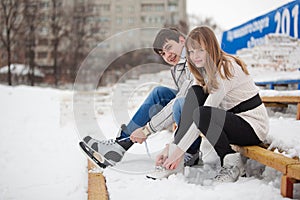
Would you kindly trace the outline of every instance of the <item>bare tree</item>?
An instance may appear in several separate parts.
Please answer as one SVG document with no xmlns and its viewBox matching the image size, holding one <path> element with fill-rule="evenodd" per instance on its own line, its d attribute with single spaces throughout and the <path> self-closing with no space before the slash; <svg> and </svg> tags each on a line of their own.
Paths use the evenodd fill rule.
<svg viewBox="0 0 300 200">
<path fill-rule="evenodd" d="M 71 80 L 74 81 L 76 77 L 77 66 L 78 66 L 80 61 L 83 59 L 87 52 L 85 52 L 85 46 L 86 42 L 85 38 L 87 38 L 88 34 L 85 28 L 86 21 L 87 17 L 86 13 L 87 9 L 85 2 L 76 2 L 74 6 L 74 11 L 72 17 L 72 24 L 70 38 L 71 42 L 70 69 Z"/>
<path fill-rule="evenodd" d="M 222 32 L 222 28 L 217 24 L 213 18 L 209 17 L 203 17 L 196 15 L 191 15 L 190 14 L 189 19 L 190 28 L 192 28 L 196 26 L 199 26 L 204 25 L 208 26 L 214 30 L 216 34 L 218 34 Z"/>
<path fill-rule="evenodd" d="M 52 7 L 51 8 L 51 18 L 50 23 L 52 42 L 51 44 L 53 48 L 52 52 L 54 76 L 55 86 L 58 86 L 58 82 L 60 78 L 60 71 L 59 64 L 61 64 L 59 58 L 63 58 L 62 57 L 59 53 L 59 46 L 62 41 L 69 33 L 69 27 L 67 22 L 68 20 L 68 11 L 63 9 L 62 5 L 63 1 L 61 0 L 51 0 Z"/>
<path fill-rule="evenodd" d="M 28 77 L 31 86 L 34 86 L 35 82 L 35 64 L 36 66 L 35 59 L 35 55 L 36 39 L 37 35 L 36 31 L 38 27 L 40 18 L 38 8 L 39 1 L 37 0 L 29 0 L 24 6 L 24 29 L 23 27 L 24 33 L 24 38 L 26 46 L 25 54 L 26 56 L 26 61 L 29 67 Z"/>
<path fill-rule="evenodd" d="M 87 46 L 92 43 L 93 45 L 101 40 L 99 33 L 101 28 L 99 23 L 95 23 L 92 25 L 89 24 L 88 19 L 89 17 L 93 17 L 94 13 L 94 9 L 96 6 L 90 1 L 75 1 L 72 14 L 72 25 L 69 37 L 71 42 L 70 44 L 71 46 L 70 64 L 71 80 L 74 81 L 76 77 L 76 73 L 78 69 L 79 64 L 83 61 L 84 57 L 88 54 L 90 49 Z M 99 10 L 97 10 L 97 15 L 99 15 Z"/>
<path fill-rule="evenodd" d="M 6 50 L 7 57 L 8 77 L 7 82 L 8 80 L 8 85 L 12 85 L 11 72 L 12 52 L 13 48 L 16 43 L 16 39 L 22 23 L 23 18 L 21 12 L 22 8 L 22 4 L 20 1 L 16 0 L 1 0 L 0 9 L 0 39 L 4 46 Z"/>
</svg>

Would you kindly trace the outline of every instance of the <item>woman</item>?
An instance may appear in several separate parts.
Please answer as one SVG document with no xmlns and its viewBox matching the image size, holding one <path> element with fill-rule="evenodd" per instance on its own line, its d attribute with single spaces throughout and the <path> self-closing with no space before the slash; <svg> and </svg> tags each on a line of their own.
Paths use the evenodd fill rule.
<svg viewBox="0 0 300 200">
<path fill-rule="evenodd" d="M 187 94 L 182 113 L 180 125 L 176 131 L 174 142 L 176 146 L 174 150 L 168 154 L 162 154 L 157 157 L 156 165 L 161 165 L 168 170 L 174 170 L 181 164 L 183 154 L 194 140 L 198 137 L 200 132 L 204 135 L 214 147 L 220 159 L 222 168 L 215 179 L 221 182 L 232 182 L 237 180 L 239 176 L 243 174 L 244 170 L 240 155 L 232 150 L 230 144 L 243 145 L 256 145 L 265 140 L 269 128 L 267 112 L 258 94 L 258 88 L 249 74 L 245 65 L 240 59 L 224 52 L 220 47 L 213 31 L 207 26 L 198 27 L 191 31 L 186 40 L 187 59 L 188 65 L 196 80 L 196 85 L 192 86 Z"/>
</svg>

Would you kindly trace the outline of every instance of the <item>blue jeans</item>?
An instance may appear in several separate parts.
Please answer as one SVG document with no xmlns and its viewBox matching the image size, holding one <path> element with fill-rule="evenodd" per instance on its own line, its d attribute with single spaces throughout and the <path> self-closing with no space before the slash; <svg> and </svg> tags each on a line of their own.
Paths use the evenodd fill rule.
<svg viewBox="0 0 300 200">
<path fill-rule="evenodd" d="M 176 97 L 177 92 L 176 90 L 161 86 L 154 88 L 143 103 L 136 112 L 133 117 L 127 125 L 124 131 L 123 129 L 119 138 L 120 139 L 128 137 L 136 129 L 146 125 L 152 117 L 162 110 L 164 106 L 166 106 L 170 101 Z M 173 105 L 173 117 L 177 125 L 180 125 L 180 121 L 181 113 L 184 103 L 184 97 L 176 99 Z M 190 153 L 195 153 L 199 149 L 201 141 L 200 136 L 191 146 L 191 147 L 186 151 Z"/>
<path fill-rule="evenodd" d="M 133 117 L 127 125 L 125 130 L 122 130 L 121 134 L 120 139 L 124 138 L 129 137 L 133 131 L 140 127 L 144 126 L 149 122 L 151 118 L 163 109 L 163 107 L 167 105 L 170 101 L 176 97 L 177 92 L 176 90 L 161 86 L 157 86 L 159 87 L 154 88 L 136 112 Z"/>
</svg>

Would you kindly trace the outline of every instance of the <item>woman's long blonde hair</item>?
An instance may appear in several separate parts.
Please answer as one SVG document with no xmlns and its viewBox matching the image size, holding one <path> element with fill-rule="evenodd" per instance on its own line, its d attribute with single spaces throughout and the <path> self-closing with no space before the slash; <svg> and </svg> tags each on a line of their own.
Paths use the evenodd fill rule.
<svg viewBox="0 0 300 200">
<path fill-rule="evenodd" d="M 226 53 L 221 49 L 216 37 L 213 31 L 209 27 L 205 26 L 201 26 L 194 29 L 190 32 L 186 40 L 187 60 L 188 66 L 190 70 L 194 76 L 197 82 L 203 86 L 205 92 L 210 93 L 214 90 L 218 88 L 218 83 L 216 77 L 217 71 L 223 79 L 229 79 L 233 77 L 232 73 L 230 69 L 232 66 L 231 62 L 234 61 L 241 67 L 245 74 L 249 74 L 249 73 L 243 61 L 236 57 Z M 201 48 L 206 51 L 206 63 L 204 67 L 207 78 L 208 79 L 204 80 L 204 74 L 199 72 L 196 66 L 194 65 L 189 57 L 189 49 L 192 48 L 194 49 Z"/>
</svg>

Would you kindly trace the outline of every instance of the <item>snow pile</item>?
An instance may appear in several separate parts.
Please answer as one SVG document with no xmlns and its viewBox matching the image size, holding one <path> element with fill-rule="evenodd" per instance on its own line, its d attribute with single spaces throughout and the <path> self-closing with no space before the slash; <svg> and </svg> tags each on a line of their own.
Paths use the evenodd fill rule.
<svg viewBox="0 0 300 200">
<path fill-rule="evenodd" d="M 0 141 L 0 200 L 13 199 L 59 199 L 63 200 L 86 199 L 87 197 L 86 191 L 87 187 L 86 167 L 87 163 L 86 159 L 81 154 L 77 147 L 77 143 L 78 139 L 75 133 L 74 125 L 69 123 L 61 128 L 59 124 L 60 114 L 60 95 L 63 93 L 57 90 L 25 87 L 12 87 L 0 86 L 0 91 L 1 101 L 0 108 L 1 112 Z"/>
<path fill-rule="evenodd" d="M 299 80 L 300 78 L 300 71 L 275 71 L 274 69 L 270 68 L 266 68 L 258 67 L 256 68 L 248 67 L 249 72 L 253 78 L 255 82 L 262 82 L 273 81 L 292 80 Z"/>
<path fill-rule="evenodd" d="M 291 158 L 295 157 L 299 157 L 300 159 L 300 136 L 299 132 L 300 128 L 300 120 L 296 120 L 291 118 L 284 118 L 281 117 L 277 118 L 271 118 L 270 121 L 270 129 L 269 134 L 267 138 L 267 143 L 271 144 L 269 148 L 277 148 L 280 150 L 284 150 L 284 155 Z"/>
<path fill-rule="evenodd" d="M 11 69 L 10 69 L 12 74 L 21 75 L 28 75 L 30 71 L 30 70 L 29 66 L 27 66 L 23 64 L 11 64 Z M 34 69 L 34 75 L 37 76 L 43 77 L 45 76 L 43 72 L 40 72 L 42 71 L 38 69 Z M 0 74 L 7 74 L 8 72 L 8 66 L 3 66 L 5 67 L 0 68 Z"/>
<path fill-rule="evenodd" d="M 272 97 L 277 96 L 300 96 L 300 90 L 284 90 L 280 91 L 276 90 L 261 90 L 260 92 L 260 96 L 268 96 Z"/>
</svg>

